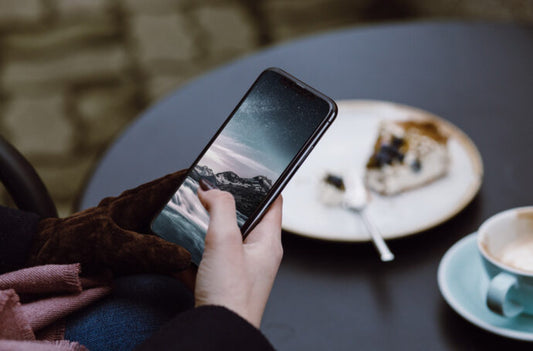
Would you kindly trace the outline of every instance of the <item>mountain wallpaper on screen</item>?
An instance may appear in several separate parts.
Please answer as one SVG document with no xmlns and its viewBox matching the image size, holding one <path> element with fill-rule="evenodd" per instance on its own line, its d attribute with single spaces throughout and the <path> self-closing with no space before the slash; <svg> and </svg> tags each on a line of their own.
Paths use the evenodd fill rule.
<svg viewBox="0 0 533 351">
<path fill-rule="evenodd" d="M 152 224 L 153 231 L 161 237 L 185 248 L 190 252 L 194 263 L 198 265 L 202 257 L 209 220 L 209 215 L 200 202 L 197 193 L 200 179 L 204 178 L 221 190 L 230 192 L 235 199 L 237 223 L 241 229 L 248 218 L 254 214 L 280 176 L 315 130 L 329 110 L 330 106 L 311 94 L 305 94 L 289 80 L 274 72 L 266 71 L 255 84 L 202 156 L 196 162 L 184 182 Z"/>
<path fill-rule="evenodd" d="M 264 198 L 272 186 L 272 181 L 265 176 L 259 175 L 252 178 L 243 178 L 231 171 L 220 172 L 215 174 L 208 166 L 197 165 L 193 170 L 190 175 L 197 183 L 203 177 L 221 190 L 230 192 L 234 196 L 238 213 L 239 212 L 247 218 L 253 214 Z"/>
<path fill-rule="evenodd" d="M 194 263 L 199 264 L 203 253 L 205 238 L 209 222 L 209 215 L 199 200 L 197 193 L 200 179 L 204 178 L 221 190 L 230 192 L 235 199 L 237 224 L 242 227 L 250 215 L 252 215 L 261 203 L 272 186 L 272 181 L 267 177 L 260 175 L 249 178 L 244 178 L 232 171 L 224 171 L 216 173 L 209 167 L 204 165 L 197 165 L 191 171 L 188 176 L 158 217 L 153 221 L 159 236 L 186 248 L 191 254 Z"/>
</svg>

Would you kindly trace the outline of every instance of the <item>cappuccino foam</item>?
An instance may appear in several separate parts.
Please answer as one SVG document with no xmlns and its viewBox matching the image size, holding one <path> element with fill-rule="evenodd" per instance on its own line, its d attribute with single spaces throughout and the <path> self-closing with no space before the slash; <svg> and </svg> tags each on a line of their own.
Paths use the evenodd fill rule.
<svg viewBox="0 0 533 351">
<path fill-rule="evenodd" d="M 528 236 L 520 239 L 515 240 L 508 243 L 503 247 L 499 254 L 499 261 L 506 265 L 516 269 L 533 273 L 533 236 Z"/>
</svg>

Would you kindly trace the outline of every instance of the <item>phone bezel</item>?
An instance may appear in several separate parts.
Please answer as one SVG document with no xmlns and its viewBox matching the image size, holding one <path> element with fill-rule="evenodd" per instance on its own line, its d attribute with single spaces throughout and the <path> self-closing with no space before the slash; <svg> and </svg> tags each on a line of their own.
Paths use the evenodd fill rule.
<svg viewBox="0 0 533 351">
<path fill-rule="evenodd" d="M 240 229 L 244 240 L 251 231 L 259 222 L 273 202 L 278 196 L 300 166 L 321 137 L 334 120 L 337 114 L 337 105 L 333 100 L 317 90 L 309 86 L 290 74 L 277 67 L 271 67 L 264 70 L 254 81 L 232 111 L 188 169 L 188 170 L 182 181 L 176 188 L 151 222 L 150 227 L 153 232 L 157 234 L 153 227 L 153 223 L 184 182 L 194 168 L 202 158 L 232 118 L 236 112 L 248 96 L 250 92 L 263 75 L 269 72 L 273 72 L 282 76 L 290 81 L 303 90 L 327 102 L 329 108 L 327 113 L 312 134 L 306 141 L 274 183 L 257 209 L 246 221 Z"/>
</svg>

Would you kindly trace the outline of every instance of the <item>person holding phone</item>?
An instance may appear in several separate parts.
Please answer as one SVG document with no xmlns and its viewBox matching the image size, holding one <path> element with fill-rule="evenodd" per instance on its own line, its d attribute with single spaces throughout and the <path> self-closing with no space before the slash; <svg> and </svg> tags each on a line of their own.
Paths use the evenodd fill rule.
<svg viewBox="0 0 533 351">
<path fill-rule="evenodd" d="M 79 262 L 85 272 L 110 270 L 117 276 L 140 273 L 168 273 L 179 272 L 177 276 L 188 286 L 194 286 L 194 309 L 184 304 L 177 315 L 150 338 L 140 349 L 272 350 L 272 346 L 258 329 L 282 257 L 281 234 L 282 190 L 336 117 L 337 107 L 333 100 L 278 68 L 270 68 L 262 72 L 208 144 L 188 170 L 174 174 L 125 192 L 117 198 L 106 198 L 96 207 L 63 219 L 46 219 L 33 226 L 37 231 L 30 250 L 18 249 L 20 255 L 6 254 L 12 258 L 29 256 L 29 265 Z M 107 317 L 89 315 L 81 319 L 93 322 L 76 334 L 67 332 L 67 336 L 84 342 L 85 335 L 102 326 L 98 319 Z M 140 339 L 124 324 L 124 331 L 129 331 L 130 341 Z M 29 233 L 23 241 L 31 244 L 33 236 Z M 141 313 L 137 319 L 148 320 Z"/>
<path fill-rule="evenodd" d="M 243 238 L 247 236 L 288 182 L 335 119 L 337 112 L 337 106 L 333 100 L 279 68 L 268 68 L 261 73 L 189 168 L 186 177 L 151 222 L 152 232 L 166 240 L 177 244 L 189 251 L 193 263 L 198 264 L 202 258 L 209 218 L 208 214 L 198 199 L 197 192 L 201 181 L 231 193 L 235 200 L 236 219 Z"/>
<path fill-rule="evenodd" d="M 141 346 L 140 350 L 151 350 L 155 347 L 161 350 L 197 349 L 206 350 L 273 350 L 272 346 L 259 331 L 262 317 L 283 253 L 281 239 L 282 197 L 278 197 L 260 222 L 243 242 L 240 230 L 237 224 L 235 212 L 235 202 L 231 194 L 217 189 L 210 189 L 201 181 L 198 196 L 210 215 L 210 220 L 205 242 L 204 254 L 198 269 L 194 294 L 196 308 L 183 314 L 170 322 Z"/>
<path fill-rule="evenodd" d="M 178 276 L 193 279 L 194 291 L 194 305 L 181 311 L 140 346 L 139 350 L 177 350 L 188 349 L 211 350 L 273 350 L 272 346 L 259 330 L 262 314 L 282 257 L 281 236 L 282 197 L 276 200 L 259 223 L 244 242 L 235 219 L 235 203 L 231 194 L 215 189 L 209 189 L 204 184 L 197 194 L 211 217 L 207 236 L 205 254 L 196 274 L 194 268 L 182 265 L 189 258 L 179 246 L 169 243 L 169 247 L 158 246 L 153 243 L 164 245 L 165 241 L 152 235 L 142 234 L 141 225 L 149 216 L 137 216 L 138 207 L 156 204 L 168 196 L 173 184 L 183 177 L 184 172 L 178 172 L 125 192 L 118 197 L 104 199 L 99 206 L 63 219 L 54 218 L 42 219 L 33 214 L 0 206 L 0 235 L 2 242 L 0 253 L 0 271 L 12 270 L 33 264 L 67 263 L 83 261 L 81 266 L 89 271 L 96 271 L 102 267 L 110 269 L 120 279 L 131 274 L 152 272 L 169 273 L 173 270 L 186 269 Z M 93 326 L 97 321 L 99 328 L 88 331 L 94 335 L 70 333 L 68 322 L 66 336 L 83 344 L 89 344 L 89 350 L 113 349 L 110 345 L 120 345 L 120 340 L 112 342 L 104 335 L 95 335 L 112 326 L 116 337 L 126 339 L 139 337 L 133 334 L 131 324 L 139 321 L 114 319 L 112 315 L 117 315 L 115 306 L 111 303 L 105 306 L 101 312 L 108 314 L 110 319 L 94 321 L 80 321 Z M 158 254 L 136 267 L 130 264 L 127 257 L 120 254 L 116 248 L 108 248 L 106 240 L 98 239 L 100 233 L 104 236 L 121 236 L 122 232 L 101 232 L 96 228 L 101 227 L 102 213 L 113 213 L 107 220 L 131 235 L 129 243 L 137 242 L 135 249 L 141 261 L 147 241 L 143 241 L 144 236 Z M 117 251 L 116 255 L 106 262 L 98 262 L 97 257 L 84 262 L 83 246 L 98 246 L 104 251 Z M 90 238 L 82 227 L 88 226 L 97 239 Z M 67 245 L 63 234 L 69 235 L 72 241 Z M 146 319 L 154 318 L 147 309 Z M 172 251 L 174 259 L 165 258 Z M 35 257 L 34 250 L 44 255 Z M 101 345 L 95 345 L 94 340 L 101 340 Z M 143 213 L 150 213 L 145 206 Z M 88 306 L 88 310 L 100 308 Z M 68 231 L 75 227 L 77 231 Z M 147 279 L 145 275 L 139 277 Z"/>
</svg>

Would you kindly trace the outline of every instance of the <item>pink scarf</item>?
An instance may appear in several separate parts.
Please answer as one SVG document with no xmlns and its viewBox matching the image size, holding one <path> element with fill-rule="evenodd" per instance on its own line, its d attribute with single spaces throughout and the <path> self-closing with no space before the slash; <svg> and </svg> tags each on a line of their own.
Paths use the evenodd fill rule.
<svg viewBox="0 0 533 351">
<path fill-rule="evenodd" d="M 0 275 L 0 350 L 86 350 L 83 346 L 75 342 L 64 341 L 64 327 L 63 318 L 69 314 L 86 306 L 110 293 L 111 289 L 103 280 L 80 278 L 80 264 L 70 264 L 68 265 L 48 265 L 28 268 Z"/>
</svg>

